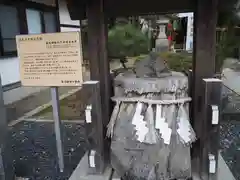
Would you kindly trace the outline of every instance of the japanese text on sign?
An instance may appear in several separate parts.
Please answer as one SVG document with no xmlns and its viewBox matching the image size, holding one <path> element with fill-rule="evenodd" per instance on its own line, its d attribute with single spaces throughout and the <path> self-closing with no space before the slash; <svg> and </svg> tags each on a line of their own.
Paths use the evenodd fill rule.
<svg viewBox="0 0 240 180">
<path fill-rule="evenodd" d="M 20 59 L 20 73 L 21 81 L 23 86 L 80 86 L 83 80 L 82 77 L 82 50 L 80 37 L 79 32 L 67 32 L 65 33 L 44 34 L 36 35 L 21 35 L 16 38 L 18 50 L 18 55 Z"/>
</svg>

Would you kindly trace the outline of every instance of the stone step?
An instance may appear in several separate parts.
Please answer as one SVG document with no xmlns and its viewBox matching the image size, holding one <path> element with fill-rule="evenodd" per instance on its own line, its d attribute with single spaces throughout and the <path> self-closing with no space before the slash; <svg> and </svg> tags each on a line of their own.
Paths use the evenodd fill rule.
<svg viewBox="0 0 240 180">
<path fill-rule="evenodd" d="M 112 177 L 113 171 L 111 167 L 108 167 L 106 168 L 104 173 L 100 175 L 96 175 L 88 174 L 88 153 L 85 153 L 85 154 L 78 165 L 69 179 L 70 180 L 113 180 L 111 179 Z"/>
<path fill-rule="evenodd" d="M 107 167 L 104 173 L 100 175 L 96 175 L 88 174 L 88 155 L 87 152 L 81 160 L 77 167 L 74 171 L 69 180 L 121 180 L 121 178 L 111 167 Z M 196 177 L 192 179 L 194 180 L 198 180 L 200 179 L 195 176 Z"/>
<path fill-rule="evenodd" d="M 121 180 L 121 177 L 116 173 L 118 172 L 114 171 L 112 177 L 112 179 L 110 180 Z"/>
</svg>

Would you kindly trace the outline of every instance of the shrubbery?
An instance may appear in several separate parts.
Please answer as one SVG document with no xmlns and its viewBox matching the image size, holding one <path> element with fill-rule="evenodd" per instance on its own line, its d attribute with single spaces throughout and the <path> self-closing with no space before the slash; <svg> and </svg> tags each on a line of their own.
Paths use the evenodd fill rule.
<svg viewBox="0 0 240 180">
<path fill-rule="evenodd" d="M 192 69 L 192 64 L 193 60 L 192 58 L 192 54 L 187 52 L 179 52 L 175 53 L 169 52 L 164 52 L 166 53 L 161 53 L 160 56 L 164 60 L 165 60 L 169 68 L 170 69 L 176 71 L 182 72 L 183 71 L 189 71 L 187 70 Z"/>
<path fill-rule="evenodd" d="M 123 23 L 115 25 L 112 29 L 109 30 L 108 37 L 108 51 L 110 59 L 121 59 L 126 57 L 130 57 L 130 59 L 135 61 L 144 59 L 148 53 L 148 38 L 142 33 L 140 29 L 135 26 L 131 24 L 130 24 Z M 164 60 L 165 60 L 168 66 L 171 70 L 178 71 L 186 71 L 192 68 L 192 54 L 185 52 L 174 53 L 170 52 L 164 52 L 159 54 L 160 57 Z"/>
<path fill-rule="evenodd" d="M 137 56 L 141 54 L 146 54 L 148 51 L 148 38 L 142 33 L 140 29 L 131 24 L 119 24 L 110 29 L 108 35 L 108 49 L 109 57 L 112 58 L 120 58 Z"/>
<path fill-rule="evenodd" d="M 192 54 L 187 52 L 179 52 L 175 53 L 171 52 L 163 52 L 159 54 L 159 55 L 166 63 L 169 69 L 175 71 L 181 72 L 185 71 L 185 72 L 192 68 L 192 64 L 193 60 L 192 58 Z M 146 56 L 147 55 L 139 55 L 141 56 L 137 56 L 130 59 L 137 61 L 143 60 Z"/>
</svg>

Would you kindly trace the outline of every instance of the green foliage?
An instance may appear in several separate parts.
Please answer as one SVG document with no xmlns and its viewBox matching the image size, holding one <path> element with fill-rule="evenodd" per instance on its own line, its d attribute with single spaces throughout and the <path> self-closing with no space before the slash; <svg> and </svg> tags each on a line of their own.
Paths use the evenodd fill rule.
<svg viewBox="0 0 240 180">
<path fill-rule="evenodd" d="M 185 52 L 179 52 L 175 53 L 171 52 L 163 52 L 165 53 L 160 53 L 159 55 L 165 62 L 170 70 L 176 71 L 180 72 L 187 71 L 190 69 L 192 69 L 192 54 Z M 133 59 L 136 61 L 140 61 L 144 59 L 147 55 L 141 55 L 136 57 L 130 58 Z"/>
<path fill-rule="evenodd" d="M 218 43 L 217 42 L 216 60 L 216 66 L 220 71 L 223 64 L 225 59 L 231 57 L 235 58 L 238 54 L 238 49 L 240 46 L 240 41 L 239 36 L 235 33 L 236 29 L 232 28 L 234 29 L 228 29 L 228 31 L 224 32 L 220 32 L 220 39 Z"/>
<path fill-rule="evenodd" d="M 225 59 L 229 57 L 237 58 L 235 57 L 238 56 L 238 50 L 240 46 L 240 39 L 239 28 L 235 28 L 240 25 L 240 20 L 239 13 L 240 7 L 238 1 L 239 0 L 230 0 L 228 1 L 223 1 L 220 3 L 226 3 L 222 5 L 222 7 L 218 13 L 218 27 L 226 29 L 223 31 L 217 31 L 217 39 L 216 60 L 216 70 L 220 72 Z"/>
<path fill-rule="evenodd" d="M 109 55 L 110 57 L 119 58 L 132 56 L 136 56 L 142 54 L 146 54 L 148 51 L 148 40 L 146 36 L 142 33 L 140 29 L 131 24 L 118 24 L 111 29 L 109 30 L 108 37 L 108 47 Z"/>
<path fill-rule="evenodd" d="M 135 61 L 140 61 L 147 57 L 147 55 L 145 54 L 143 54 L 138 56 L 132 57 L 130 58 Z"/>
<path fill-rule="evenodd" d="M 171 70 L 180 72 L 185 71 L 189 71 L 187 70 L 192 69 L 192 62 L 193 62 L 192 58 L 192 54 L 185 52 L 179 52 L 175 53 L 169 52 L 164 52 L 166 53 L 161 53 L 160 56 L 166 63 Z"/>
<path fill-rule="evenodd" d="M 240 8 L 239 4 L 240 5 L 238 0 L 230 0 L 226 1 L 221 1 L 221 8 L 219 9 L 218 16 L 218 26 L 221 27 L 235 26 L 239 24 L 239 15 L 238 15 Z"/>
</svg>

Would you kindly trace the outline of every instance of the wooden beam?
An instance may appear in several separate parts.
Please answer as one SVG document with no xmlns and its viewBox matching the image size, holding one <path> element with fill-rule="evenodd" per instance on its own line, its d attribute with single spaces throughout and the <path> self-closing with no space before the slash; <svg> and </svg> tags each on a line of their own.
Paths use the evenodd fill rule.
<svg viewBox="0 0 240 180">
<path fill-rule="evenodd" d="M 101 110 L 103 127 L 103 133 L 106 134 L 106 129 L 110 119 L 111 110 L 110 108 L 111 103 L 111 99 L 110 99 L 112 95 L 110 90 L 111 88 L 109 63 L 107 53 L 107 35 L 106 16 L 104 12 L 104 4 L 103 0 L 92 1 L 88 4 L 87 8 L 88 26 L 88 53 L 90 64 L 90 72 L 91 80 L 95 80 L 100 81 L 101 106 Z M 108 159 L 108 150 L 109 150 L 107 141 L 105 141 L 104 152 L 104 158 Z"/>
<path fill-rule="evenodd" d="M 217 14 L 217 10 L 218 0 L 198 0 L 196 3 L 196 8 L 194 14 L 194 29 L 195 33 L 194 40 L 194 51 L 193 74 L 193 117 L 193 125 L 199 139 L 202 137 L 203 119 L 203 92 L 203 87 L 202 78 L 212 78 L 215 73 L 215 65 L 216 43 L 216 34 Z M 198 160 L 200 157 L 200 141 L 197 141 L 193 149 L 193 154 Z"/>
<path fill-rule="evenodd" d="M 85 123 L 87 138 L 88 145 L 89 153 L 88 151 L 89 166 L 88 173 L 91 174 L 96 174 L 103 173 L 105 166 L 106 163 L 104 158 L 106 154 L 105 153 L 104 142 L 105 136 L 103 130 L 104 129 L 102 121 L 103 121 L 102 116 L 101 100 L 100 95 L 100 85 L 99 81 L 88 81 L 83 84 L 83 88 L 85 95 L 89 100 L 87 106 L 91 106 L 89 110 L 86 106 L 86 111 L 91 111 L 91 116 L 89 120 L 86 114 L 86 125 Z M 91 152 L 95 152 L 95 154 L 91 157 Z"/>
<path fill-rule="evenodd" d="M 192 12 L 194 9 L 194 1 L 190 0 L 181 0 L 181 2 L 180 2 L 176 0 L 162 1 L 158 0 L 149 0 L 146 4 L 146 1 L 132 0 L 131 1 L 127 0 L 105 0 L 105 11 L 108 16 L 109 17 L 130 16 L 146 15 L 153 14 L 179 13 L 182 12 Z M 92 1 L 84 0 L 67 0 L 67 2 L 70 14 L 72 20 L 81 20 L 86 18 L 86 9 L 85 7 Z M 79 13 L 81 13 L 80 17 Z"/>
<path fill-rule="evenodd" d="M 122 16 L 133 16 L 144 15 L 148 15 L 152 14 L 153 15 L 160 14 L 173 13 L 188 12 L 192 12 L 194 9 L 194 1 L 190 0 L 181 0 L 180 2 L 175 0 L 164 1 L 158 0 L 150 0 L 146 2 L 147 1 L 131 0 L 132 1 L 126 0 L 106 0 L 106 4 L 107 14 L 110 16 L 117 16 L 115 17 Z"/>
<path fill-rule="evenodd" d="M 105 127 L 107 125 L 109 121 L 110 113 L 109 107 L 111 94 L 110 93 L 109 94 L 111 85 L 110 84 L 110 71 L 108 58 L 107 53 L 107 31 L 106 16 L 104 13 L 104 9 L 103 0 L 99 0 L 101 1 L 93 1 L 88 7 L 88 43 L 89 47 L 88 51 L 90 64 L 90 70 L 91 80 L 99 80 L 100 82 L 101 97 L 102 101 L 102 105 L 104 108 L 103 117 L 104 115 L 104 123 Z"/>
<path fill-rule="evenodd" d="M 61 32 L 60 14 L 59 15 L 60 11 L 59 4 L 59 0 L 55 0 L 56 8 L 55 16 L 56 22 L 56 32 Z"/>
</svg>

